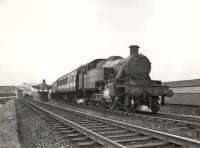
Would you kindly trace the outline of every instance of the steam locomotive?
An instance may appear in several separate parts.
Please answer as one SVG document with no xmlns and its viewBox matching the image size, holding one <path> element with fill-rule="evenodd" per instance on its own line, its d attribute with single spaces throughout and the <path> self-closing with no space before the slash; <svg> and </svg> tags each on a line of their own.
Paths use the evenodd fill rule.
<svg viewBox="0 0 200 148">
<path fill-rule="evenodd" d="M 43 79 L 43 82 L 41 84 L 37 85 L 33 85 L 32 87 L 38 90 L 37 92 L 38 94 L 38 98 L 41 100 L 39 101 L 44 101 L 45 102 L 49 100 L 48 97 L 49 91 L 51 88 L 51 86 L 46 83 L 45 79 Z"/>
<path fill-rule="evenodd" d="M 112 56 L 107 59 L 96 59 L 84 65 L 83 65 L 69 73 L 56 80 L 52 85 L 51 90 L 51 94 L 52 98 L 63 98 L 72 101 L 82 100 L 81 102 L 89 105 L 93 105 L 98 106 L 104 108 L 109 108 L 115 110 L 123 110 L 129 112 L 133 112 L 143 105 L 148 107 L 154 112 L 158 112 L 160 109 L 160 105 L 159 101 L 164 99 L 165 96 L 172 97 L 173 93 L 168 86 L 163 86 L 161 81 L 151 80 L 150 75 L 151 68 L 151 64 L 149 60 L 145 55 L 139 54 L 139 46 L 135 45 L 130 45 L 130 56 L 127 58 L 123 58 L 119 56 Z"/>
</svg>

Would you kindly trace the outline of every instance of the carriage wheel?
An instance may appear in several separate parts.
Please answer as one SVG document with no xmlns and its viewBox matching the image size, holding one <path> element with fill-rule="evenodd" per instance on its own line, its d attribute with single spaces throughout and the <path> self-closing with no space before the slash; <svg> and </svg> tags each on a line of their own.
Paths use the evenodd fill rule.
<svg viewBox="0 0 200 148">
<path fill-rule="evenodd" d="M 158 101 L 159 100 L 152 100 L 151 107 L 151 109 L 153 113 L 157 113 L 160 109 L 160 105 Z"/>
</svg>

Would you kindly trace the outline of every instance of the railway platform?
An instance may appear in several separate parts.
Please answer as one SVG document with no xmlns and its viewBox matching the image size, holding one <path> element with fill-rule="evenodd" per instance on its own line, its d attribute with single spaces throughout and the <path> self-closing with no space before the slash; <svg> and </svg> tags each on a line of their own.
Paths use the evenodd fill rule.
<svg viewBox="0 0 200 148">
<path fill-rule="evenodd" d="M 16 117 L 15 101 L 16 100 L 12 99 L 5 104 L 0 107 L 0 148 L 18 148 L 22 147 L 20 145 L 18 134 L 17 118 Z"/>
</svg>

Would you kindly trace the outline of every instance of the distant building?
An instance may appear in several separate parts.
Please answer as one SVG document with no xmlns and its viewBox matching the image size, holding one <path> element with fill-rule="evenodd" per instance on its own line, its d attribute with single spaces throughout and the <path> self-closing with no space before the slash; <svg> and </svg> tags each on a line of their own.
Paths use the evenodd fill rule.
<svg viewBox="0 0 200 148">
<path fill-rule="evenodd" d="M 175 104 L 190 105 L 199 106 L 200 104 L 200 79 L 194 79 L 190 80 L 185 80 L 177 81 L 165 82 L 164 84 L 168 85 L 173 91 L 174 92 L 174 96 L 171 98 L 167 98 L 166 96 L 166 100 L 165 102 L 169 104 Z"/>
<path fill-rule="evenodd" d="M 15 86 L 0 86 L 0 97 L 7 97 L 16 96 L 16 90 L 19 89 Z"/>
</svg>

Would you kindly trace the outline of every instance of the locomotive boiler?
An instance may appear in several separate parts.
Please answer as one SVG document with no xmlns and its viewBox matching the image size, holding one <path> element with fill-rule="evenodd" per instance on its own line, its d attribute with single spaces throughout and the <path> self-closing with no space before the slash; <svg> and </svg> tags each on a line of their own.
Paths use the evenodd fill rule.
<svg viewBox="0 0 200 148">
<path fill-rule="evenodd" d="M 161 81 L 151 80 L 150 75 L 151 68 L 151 64 L 149 60 L 145 55 L 139 54 L 139 46 L 133 44 L 130 48 L 130 56 L 127 58 L 123 58 L 119 56 L 112 56 L 107 59 L 97 59 L 93 61 L 81 66 L 70 73 L 67 74 L 55 81 L 52 85 L 52 97 L 61 97 L 68 100 L 75 100 L 82 99 L 85 104 L 90 104 L 98 106 L 104 108 L 108 108 L 116 110 L 124 110 L 129 112 L 133 112 L 143 105 L 147 106 L 154 112 L 158 112 L 160 108 L 159 100 L 166 96 L 171 97 L 173 94 L 171 90 L 167 86 L 163 86 Z"/>
</svg>

